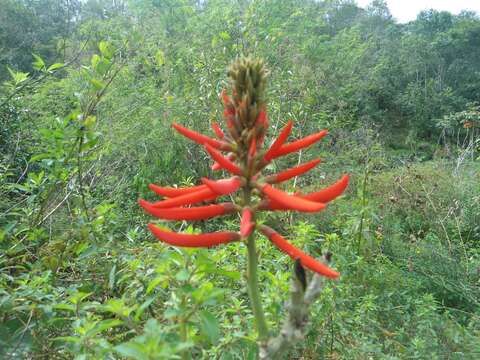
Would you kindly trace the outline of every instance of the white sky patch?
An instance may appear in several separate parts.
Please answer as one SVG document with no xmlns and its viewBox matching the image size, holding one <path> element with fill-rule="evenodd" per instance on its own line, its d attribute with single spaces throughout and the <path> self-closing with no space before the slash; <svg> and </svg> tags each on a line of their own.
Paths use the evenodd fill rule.
<svg viewBox="0 0 480 360">
<path fill-rule="evenodd" d="M 462 10 L 468 10 L 480 13 L 480 0 L 386 0 L 393 17 L 396 18 L 399 22 L 404 23 L 415 19 L 418 13 L 423 10 L 434 9 L 440 11 L 448 11 L 454 14 L 458 14 Z M 372 2 L 370 0 L 355 0 L 360 7 L 365 7 Z"/>
</svg>

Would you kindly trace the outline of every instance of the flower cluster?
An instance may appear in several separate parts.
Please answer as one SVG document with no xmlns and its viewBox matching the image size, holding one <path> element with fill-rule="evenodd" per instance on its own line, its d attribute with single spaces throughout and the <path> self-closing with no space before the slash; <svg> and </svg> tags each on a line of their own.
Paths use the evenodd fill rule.
<svg viewBox="0 0 480 360">
<path fill-rule="evenodd" d="M 222 97 L 224 108 L 225 131 L 216 123 L 211 123 L 215 137 L 206 136 L 175 123 L 173 125 L 175 130 L 189 139 L 203 146 L 214 161 L 212 170 L 223 170 L 231 174 L 229 178 L 218 180 L 202 178 L 202 185 L 182 188 L 166 187 L 150 184 L 150 189 L 165 199 L 153 203 L 140 199 L 139 203 L 147 212 L 156 217 L 167 220 L 203 220 L 223 215 L 235 213 L 241 214 L 240 232 L 230 232 L 226 231 L 201 234 L 183 234 L 164 230 L 152 224 L 147 225 L 152 233 L 160 240 L 173 246 L 190 247 L 209 247 L 234 241 L 248 240 L 255 230 L 261 232 L 276 246 L 294 259 L 299 260 L 304 267 L 330 278 L 338 277 L 338 273 L 292 245 L 273 229 L 256 221 L 256 214 L 261 211 L 284 211 L 317 212 L 323 210 L 328 202 L 341 195 L 348 185 L 349 177 L 346 175 L 332 185 L 319 191 L 307 194 L 289 194 L 273 186 L 305 173 L 319 164 L 320 160 L 316 159 L 272 175 L 264 175 L 262 172 L 271 161 L 309 147 L 327 135 L 327 131 L 323 130 L 296 141 L 287 142 L 292 129 L 293 123 L 289 121 L 271 145 L 264 148 L 264 142 L 269 123 L 263 97 L 266 73 L 261 61 L 244 58 L 233 64 L 229 72 L 233 87 L 231 98 L 224 90 Z M 212 203 L 220 198 L 238 192 L 239 196 L 232 202 Z M 189 207 L 200 202 L 210 202 L 206 205 Z"/>
</svg>

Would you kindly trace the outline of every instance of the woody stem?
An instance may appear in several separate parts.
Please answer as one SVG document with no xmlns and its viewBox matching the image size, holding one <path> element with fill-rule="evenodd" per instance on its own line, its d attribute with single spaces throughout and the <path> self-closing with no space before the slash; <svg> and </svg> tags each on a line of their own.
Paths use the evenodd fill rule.
<svg viewBox="0 0 480 360">
<path fill-rule="evenodd" d="M 254 316 L 260 342 L 261 341 L 267 339 L 268 335 L 268 329 L 264 314 L 259 291 L 257 270 L 258 266 L 258 261 L 256 249 L 254 233 L 252 232 L 248 238 L 247 242 L 248 256 L 247 279 L 248 292 L 252 309 Z M 245 203 L 248 207 L 250 203 L 251 197 L 251 189 L 248 187 L 244 189 Z"/>
</svg>

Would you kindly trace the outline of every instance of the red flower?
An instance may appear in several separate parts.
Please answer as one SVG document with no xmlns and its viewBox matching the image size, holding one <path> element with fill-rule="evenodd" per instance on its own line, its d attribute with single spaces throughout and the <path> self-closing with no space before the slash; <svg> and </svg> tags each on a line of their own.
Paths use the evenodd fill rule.
<svg viewBox="0 0 480 360">
<path fill-rule="evenodd" d="M 349 181 L 349 176 L 345 174 L 342 178 L 332 185 L 322 190 L 305 195 L 301 195 L 302 198 L 313 201 L 325 203 L 333 200 L 339 196 L 344 192 L 348 185 Z"/>
<path fill-rule="evenodd" d="M 281 236 L 279 234 L 269 227 L 264 225 L 260 225 L 260 231 L 272 241 L 276 246 L 289 255 L 292 259 L 296 260 L 299 259 L 303 266 L 324 276 L 335 279 L 339 276 L 339 273 L 334 271 L 325 265 L 311 257 L 305 254 L 300 250 L 289 243 Z"/>
<path fill-rule="evenodd" d="M 211 146 L 209 144 L 205 144 L 205 147 L 207 151 L 212 157 L 220 166 L 228 171 L 233 174 L 237 175 L 241 175 L 241 171 L 240 167 L 239 167 L 227 158 L 222 155 Z"/>
<path fill-rule="evenodd" d="M 243 238 L 247 238 L 252 232 L 255 226 L 255 225 L 252 221 L 252 212 L 250 208 L 244 208 L 242 212 L 242 216 L 240 226 L 240 236 Z"/>
<path fill-rule="evenodd" d="M 320 159 L 316 159 L 311 161 L 293 168 L 284 171 L 272 176 L 267 177 L 267 182 L 272 183 L 279 183 L 303 174 L 307 172 L 312 169 L 322 161 Z"/>
<path fill-rule="evenodd" d="M 314 134 L 310 135 L 302 139 L 284 145 L 278 149 L 271 155 L 272 159 L 292 153 L 309 146 L 313 144 L 321 139 L 328 134 L 328 131 L 324 130 Z"/>
<path fill-rule="evenodd" d="M 169 231 L 164 231 L 152 224 L 147 225 L 155 237 L 171 245 L 183 247 L 209 247 L 234 241 L 239 240 L 240 238 L 239 234 L 232 232 L 221 232 L 202 234 L 180 234 Z"/>
<path fill-rule="evenodd" d="M 224 134 L 222 130 L 216 122 L 212 122 L 212 124 L 211 125 L 213 130 L 219 139 L 223 139 L 225 135 Z"/>
<path fill-rule="evenodd" d="M 264 157 L 267 162 L 271 160 L 278 150 L 284 144 L 290 133 L 293 125 L 293 123 L 290 119 L 287 124 L 282 130 L 278 137 L 277 138 L 272 144 L 269 149 L 266 153 Z"/>
<path fill-rule="evenodd" d="M 156 208 L 152 206 L 152 204 L 140 198 L 139 203 L 147 212 L 156 217 L 167 220 L 203 220 L 222 215 L 231 213 L 235 211 L 235 206 L 231 203 L 215 204 L 204 206 L 184 208 L 185 207 L 165 208 Z"/>
<path fill-rule="evenodd" d="M 239 177 L 232 177 L 232 178 L 215 181 L 210 180 L 206 178 L 202 178 L 202 182 L 206 185 L 215 193 L 219 195 L 227 195 L 231 193 L 235 192 L 239 189 L 241 185 L 241 181 Z"/>
</svg>

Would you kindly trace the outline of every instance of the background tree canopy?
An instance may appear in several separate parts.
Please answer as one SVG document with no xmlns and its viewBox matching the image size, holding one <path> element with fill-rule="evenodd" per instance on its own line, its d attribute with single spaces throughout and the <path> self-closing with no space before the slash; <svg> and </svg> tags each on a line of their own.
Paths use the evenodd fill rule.
<svg viewBox="0 0 480 360">
<path fill-rule="evenodd" d="M 214 250 L 181 251 L 155 242 L 145 229 L 148 219 L 137 205 L 137 198 L 148 196 L 148 183 L 186 185 L 203 176 L 215 176 L 202 149 L 174 134 L 170 126 L 172 121 L 209 133 L 210 121 L 223 118 L 219 94 L 227 85 L 226 67 L 241 54 L 263 58 L 269 71 L 267 94 L 269 119 L 277 131 L 291 118 L 296 125 L 293 138 L 328 128 L 331 135 L 313 148 L 281 162 L 287 167 L 319 157 L 325 161 L 311 175 L 294 180 L 285 190 L 330 184 L 343 173 L 351 173 L 352 185 L 344 197 L 314 218 L 291 213 L 276 215 L 275 221 L 283 227 L 296 245 L 318 255 L 321 249 L 334 252 L 334 265 L 342 274 L 340 281 L 328 284 L 313 311 L 313 322 L 306 341 L 291 350 L 287 358 L 322 359 L 394 359 L 455 358 L 476 359 L 480 357 L 480 193 L 479 138 L 480 116 L 480 17 L 466 10 L 458 15 L 431 10 L 421 12 L 415 21 L 399 25 L 391 15 L 385 1 L 375 0 L 363 10 L 350 0 L 85 0 L 0 0 L 0 273 L 0 357 L 20 358 L 133 359 L 171 359 L 187 355 L 197 359 L 255 359 L 256 353 L 254 330 L 242 273 L 245 266 L 245 249 L 238 243 Z M 268 322 L 277 324 L 282 317 L 290 272 L 288 259 L 260 240 L 261 281 Z M 229 227 L 236 231 L 234 218 L 188 226 L 180 222 L 166 225 L 191 232 Z"/>
</svg>

